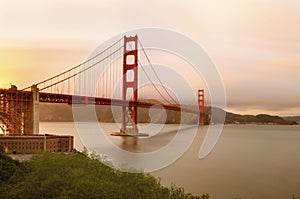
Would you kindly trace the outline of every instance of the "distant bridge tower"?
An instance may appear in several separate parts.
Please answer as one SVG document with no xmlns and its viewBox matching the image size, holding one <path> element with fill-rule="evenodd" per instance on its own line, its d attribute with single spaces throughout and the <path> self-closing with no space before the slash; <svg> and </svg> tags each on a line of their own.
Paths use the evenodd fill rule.
<svg viewBox="0 0 300 199">
<path fill-rule="evenodd" d="M 122 101 L 131 100 L 135 102 L 138 100 L 138 89 L 137 85 L 138 81 L 138 68 L 137 70 L 138 62 L 138 50 L 137 52 L 138 39 L 137 35 L 133 37 L 128 37 L 124 36 L 124 41 L 123 64 L 123 80 Z M 134 133 L 132 134 L 138 133 L 137 122 L 137 105 L 133 105 L 127 104 L 129 105 L 123 105 L 122 110 L 122 125 L 120 133 Z M 131 99 L 128 97 L 131 96 Z"/>
<path fill-rule="evenodd" d="M 198 92 L 198 107 L 200 115 L 199 116 L 199 123 L 200 125 L 204 125 L 205 121 L 204 105 L 204 91 L 203 89 L 199 89 Z"/>
</svg>

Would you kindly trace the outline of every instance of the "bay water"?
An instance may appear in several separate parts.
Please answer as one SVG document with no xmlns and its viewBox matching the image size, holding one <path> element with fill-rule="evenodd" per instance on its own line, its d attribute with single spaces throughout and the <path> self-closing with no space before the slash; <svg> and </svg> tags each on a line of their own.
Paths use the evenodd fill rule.
<svg viewBox="0 0 300 199">
<path fill-rule="evenodd" d="M 214 149 L 208 156 L 203 159 L 198 158 L 199 150 L 209 126 L 200 126 L 196 135 L 194 141 L 181 157 L 169 166 L 151 173 L 153 175 L 160 178 L 163 185 L 169 186 L 173 184 L 184 188 L 186 192 L 197 194 L 209 193 L 211 198 L 226 199 L 240 198 L 247 199 L 258 199 L 267 198 L 290 199 L 294 195 L 300 197 L 300 125 L 292 126 L 268 125 L 249 125 L 225 125 L 220 138 Z M 155 151 L 167 144 L 174 138 L 178 125 L 174 124 L 168 124 L 163 126 L 163 128 L 157 127 L 160 132 L 149 139 L 149 141 L 144 140 L 140 141 L 136 144 L 128 144 L 124 145 L 124 139 L 119 137 L 112 137 L 108 135 L 114 131 L 118 131 L 118 125 L 110 123 L 101 123 L 100 125 L 111 142 L 124 150 L 130 151 L 138 153 Z M 74 146 L 78 151 L 83 150 L 84 145 L 81 141 L 76 125 L 72 122 L 40 122 L 40 133 L 45 133 L 63 135 L 74 135 Z M 86 130 L 89 131 L 88 124 Z"/>
</svg>

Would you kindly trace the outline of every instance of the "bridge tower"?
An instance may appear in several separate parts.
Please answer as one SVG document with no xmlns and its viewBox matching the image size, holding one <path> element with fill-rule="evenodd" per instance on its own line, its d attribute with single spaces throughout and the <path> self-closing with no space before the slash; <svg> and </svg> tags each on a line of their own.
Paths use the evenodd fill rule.
<svg viewBox="0 0 300 199">
<path fill-rule="evenodd" d="M 137 69 L 138 63 L 138 53 L 137 49 L 138 43 L 138 39 L 137 35 L 132 37 L 124 36 L 124 41 L 123 64 L 123 82 L 122 99 L 123 101 L 130 100 L 137 102 L 138 98 L 138 67 Z M 133 134 L 138 134 L 137 121 L 137 105 L 130 105 L 128 102 L 128 105 L 122 105 L 122 125 L 120 133 Z M 131 96 L 131 99 L 128 98 Z"/>
<path fill-rule="evenodd" d="M 198 92 L 198 107 L 200 115 L 199 116 L 199 123 L 200 125 L 204 125 L 205 121 L 204 120 L 205 116 L 204 109 L 204 91 L 203 89 L 199 89 Z"/>
</svg>

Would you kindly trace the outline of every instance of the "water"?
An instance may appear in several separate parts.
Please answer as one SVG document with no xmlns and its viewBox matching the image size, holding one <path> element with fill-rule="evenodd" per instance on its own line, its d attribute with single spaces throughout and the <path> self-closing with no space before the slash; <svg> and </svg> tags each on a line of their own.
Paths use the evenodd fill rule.
<svg viewBox="0 0 300 199">
<path fill-rule="evenodd" d="M 240 197 L 244 199 L 276 198 L 280 199 L 291 198 L 293 194 L 300 197 L 300 126 L 274 126 L 252 125 L 228 125 L 224 127 L 223 132 L 218 143 L 212 152 L 204 159 L 198 159 L 199 149 L 207 129 L 207 127 L 201 127 L 193 143 L 180 159 L 166 168 L 151 173 L 162 179 L 162 184 L 169 186 L 174 183 L 185 188 L 185 191 L 195 194 L 209 193 L 212 198 L 219 198 L 219 199 Z M 152 151 L 157 149 L 169 142 L 174 136 L 174 130 L 176 130 L 176 125 L 166 125 L 162 131 L 167 132 L 151 138 L 150 145 L 146 141 L 139 142 L 136 147 L 125 147 L 126 150 L 138 152 Z M 75 138 L 75 146 L 78 150 L 82 150 L 83 146 L 79 139 L 74 123 L 49 123 L 41 122 L 39 131 L 58 134 L 72 134 Z M 113 143 L 122 148 L 122 139 L 118 137 L 113 137 L 107 136 Z M 117 130 L 113 124 L 103 124 L 103 128 L 107 130 L 109 135 L 111 130 Z"/>
</svg>

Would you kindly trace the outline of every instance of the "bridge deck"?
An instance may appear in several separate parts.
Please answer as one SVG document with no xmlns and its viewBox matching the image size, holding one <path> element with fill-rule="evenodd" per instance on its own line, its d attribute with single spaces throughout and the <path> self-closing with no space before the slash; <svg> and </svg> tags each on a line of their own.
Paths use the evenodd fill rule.
<svg viewBox="0 0 300 199">
<path fill-rule="evenodd" d="M 91 97 L 82 96 L 70 95 L 60 94 L 46 93 L 42 93 L 42 92 L 38 95 L 40 95 L 40 102 L 53 103 L 57 103 L 78 104 L 86 104 L 103 105 L 124 106 L 136 106 L 140 107 L 149 108 L 155 105 L 160 105 L 155 107 L 158 108 L 163 108 L 169 110 L 186 112 L 194 114 L 199 114 L 199 111 L 197 110 L 186 107 L 182 107 L 178 105 L 174 105 L 156 104 L 147 102 L 137 101 L 138 102 L 132 101 L 124 101 L 120 99 L 111 99 L 107 98 Z"/>
</svg>

